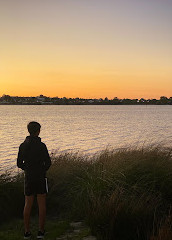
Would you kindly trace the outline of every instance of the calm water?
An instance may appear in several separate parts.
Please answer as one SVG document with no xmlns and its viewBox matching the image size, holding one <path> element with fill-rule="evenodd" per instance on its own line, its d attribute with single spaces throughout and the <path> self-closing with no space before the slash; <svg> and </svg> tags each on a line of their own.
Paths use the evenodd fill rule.
<svg viewBox="0 0 172 240">
<path fill-rule="evenodd" d="M 44 106 L 8 106 L 0 105 L 0 171 L 11 168 L 16 169 L 16 158 L 19 145 L 25 138 L 28 135 L 26 127 L 29 121 L 37 121 L 41 123 L 42 127 L 40 136 L 43 142 L 47 145 L 49 152 L 57 150 L 59 152 L 68 150 L 77 151 L 81 151 L 85 153 L 93 153 L 104 148 L 108 145 L 117 148 L 125 147 L 129 145 L 139 145 L 166 142 L 164 143 L 171 146 L 172 140 L 172 106 Z"/>
</svg>

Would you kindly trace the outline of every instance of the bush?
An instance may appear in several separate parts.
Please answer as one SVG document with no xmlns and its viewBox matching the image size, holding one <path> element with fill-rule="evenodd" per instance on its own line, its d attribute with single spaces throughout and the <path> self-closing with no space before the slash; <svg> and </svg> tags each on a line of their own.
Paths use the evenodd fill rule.
<svg viewBox="0 0 172 240">
<path fill-rule="evenodd" d="M 57 205 L 60 213 L 60 209 L 70 209 L 74 216 L 85 218 L 90 225 L 93 233 L 97 235 L 101 239 L 116 239 L 120 240 L 129 239 L 149 239 L 152 234 L 156 235 L 164 222 L 171 206 L 172 198 L 172 164 L 171 149 L 150 148 L 114 150 L 107 149 L 96 155 L 90 158 L 77 154 L 69 154 L 54 156 L 53 161 L 53 166 L 49 172 L 49 176 L 53 178 L 55 183 L 52 190 L 53 199 L 58 200 Z"/>
<path fill-rule="evenodd" d="M 13 217 L 21 217 L 22 215 L 24 202 L 23 189 L 23 175 L 21 174 L 16 175 L 18 176 L 11 176 L 10 173 L 7 172 L 1 175 L 0 176 L 0 214 L 1 218 L 0 219 L 0 223 Z"/>
<path fill-rule="evenodd" d="M 107 240 L 137 240 L 164 239 L 168 240 L 167 236 L 171 236 L 171 214 L 172 192 L 172 158 L 171 149 L 166 149 L 158 147 L 150 147 L 148 148 L 134 148 L 118 150 L 108 149 L 89 157 L 85 155 L 70 152 L 52 156 L 52 165 L 48 172 L 50 191 L 47 198 L 48 214 L 58 216 L 69 217 L 74 220 L 85 219 L 92 229 L 92 233 L 97 235 L 98 239 Z M 0 179 L 0 189 L 2 197 L 1 202 L 0 213 L 2 217 L 19 216 L 23 206 L 22 185 L 23 177 L 20 175 L 12 178 L 7 175 L 2 175 Z M 168 232 L 165 236 L 164 228 Z"/>
</svg>

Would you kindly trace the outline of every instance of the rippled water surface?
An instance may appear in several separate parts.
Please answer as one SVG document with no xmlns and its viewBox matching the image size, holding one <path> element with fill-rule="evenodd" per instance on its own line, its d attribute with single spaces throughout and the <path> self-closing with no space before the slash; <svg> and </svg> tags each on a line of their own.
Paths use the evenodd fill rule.
<svg viewBox="0 0 172 240">
<path fill-rule="evenodd" d="M 28 135 L 26 126 L 29 121 L 38 121 L 42 125 L 40 137 L 47 146 L 50 152 L 55 150 L 62 151 L 68 150 L 81 151 L 88 153 L 93 153 L 104 148 L 108 145 L 117 148 L 124 147 L 130 145 L 141 144 L 164 143 L 168 145 L 172 144 L 172 106 L 88 106 L 45 106 L 47 105 L 39 106 L 18 106 L 14 105 L 10 106 L 0 105 L 0 171 L 11 168 L 16 169 L 16 158 L 19 145 L 25 138 Z"/>
</svg>

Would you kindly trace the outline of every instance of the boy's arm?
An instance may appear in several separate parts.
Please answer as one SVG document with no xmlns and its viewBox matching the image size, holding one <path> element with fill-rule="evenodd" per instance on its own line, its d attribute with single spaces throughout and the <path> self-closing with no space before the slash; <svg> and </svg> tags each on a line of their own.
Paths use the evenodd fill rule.
<svg viewBox="0 0 172 240">
<path fill-rule="evenodd" d="M 19 148 L 17 160 L 17 165 L 19 169 L 20 167 L 23 171 L 25 168 L 24 160 L 22 159 L 24 159 L 23 152 L 21 146 Z"/>
<path fill-rule="evenodd" d="M 51 159 L 49 155 L 48 150 L 45 144 L 44 146 L 44 162 L 45 166 L 44 164 L 45 168 L 45 172 L 46 171 L 50 168 L 51 164 Z"/>
</svg>

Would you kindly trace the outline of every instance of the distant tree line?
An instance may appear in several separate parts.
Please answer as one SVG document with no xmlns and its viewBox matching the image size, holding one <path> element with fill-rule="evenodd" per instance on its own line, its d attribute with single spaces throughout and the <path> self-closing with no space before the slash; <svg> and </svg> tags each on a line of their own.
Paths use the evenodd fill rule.
<svg viewBox="0 0 172 240">
<path fill-rule="evenodd" d="M 138 99 L 130 99 L 126 98 L 122 99 L 115 97 L 112 99 L 108 99 L 106 96 L 103 100 L 103 98 L 95 99 L 75 98 L 70 98 L 62 97 L 64 98 L 54 97 L 49 97 L 42 95 L 35 97 L 21 97 L 17 96 L 3 95 L 0 99 L 0 104 L 23 105 L 74 105 L 172 105 L 172 97 L 168 98 L 164 96 L 161 96 L 160 99 L 146 99 L 142 98 Z"/>
</svg>

